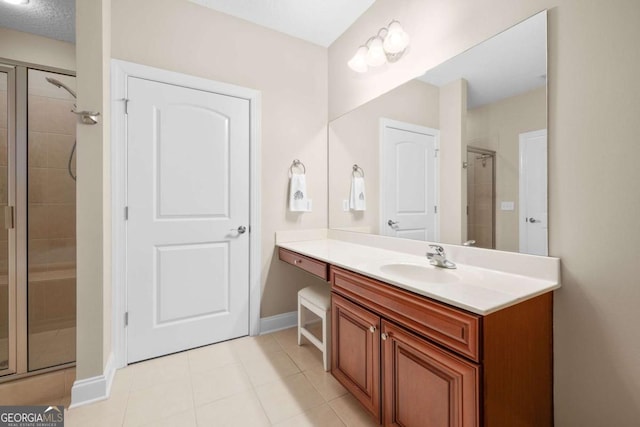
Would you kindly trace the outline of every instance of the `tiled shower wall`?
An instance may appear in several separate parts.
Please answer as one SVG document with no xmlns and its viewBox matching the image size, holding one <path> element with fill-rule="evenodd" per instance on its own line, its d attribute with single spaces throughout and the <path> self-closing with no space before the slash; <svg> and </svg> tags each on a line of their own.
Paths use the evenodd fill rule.
<svg viewBox="0 0 640 427">
<path fill-rule="evenodd" d="M 44 81 L 45 73 L 29 70 L 28 110 L 28 315 L 30 340 L 29 345 L 29 369 L 38 368 L 73 361 L 75 357 L 75 332 L 76 300 L 75 295 L 76 223 L 75 182 L 68 173 L 68 162 L 75 139 L 76 117 L 71 112 L 75 101 L 63 90 Z M 52 351 L 51 346 L 63 342 L 56 351 Z M 61 339 L 61 329 L 65 334 L 74 336 Z M 75 175 L 75 156 L 71 167 Z M 50 75 L 62 81 L 64 76 Z M 67 77 L 64 82 L 71 85 L 72 81 Z"/>
<path fill-rule="evenodd" d="M 484 167 L 481 159 L 477 159 L 482 155 L 472 152 L 468 152 L 467 159 L 468 163 L 467 176 L 467 181 L 468 225 L 468 229 L 467 238 L 477 241 L 474 246 L 484 248 L 494 248 L 493 234 L 494 230 L 493 207 L 493 158 L 486 159 Z"/>
</svg>

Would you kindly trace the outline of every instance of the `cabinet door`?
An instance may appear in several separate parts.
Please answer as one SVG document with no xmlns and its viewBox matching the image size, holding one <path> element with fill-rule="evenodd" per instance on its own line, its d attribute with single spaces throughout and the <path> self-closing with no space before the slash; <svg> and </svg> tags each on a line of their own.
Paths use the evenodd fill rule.
<svg viewBox="0 0 640 427">
<path fill-rule="evenodd" d="M 380 422 L 380 317 L 360 307 L 337 295 L 332 292 L 332 374 L 343 386 L 349 390 L 376 419 Z"/>
<path fill-rule="evenodd" d="M 479 367 L 449 352 L 390 323 L 382 321 L 382 353 L 384 426 L 423 427 L 475 427 L 479 425 L 478 406 Z"/>
</svg>

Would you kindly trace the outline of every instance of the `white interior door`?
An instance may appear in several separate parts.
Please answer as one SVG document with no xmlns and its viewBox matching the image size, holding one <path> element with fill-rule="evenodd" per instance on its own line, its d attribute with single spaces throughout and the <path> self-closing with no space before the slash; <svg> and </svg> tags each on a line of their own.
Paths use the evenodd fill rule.
<svg viewBox="0 0 640 427">
<path fill-rule="evenodd" d="M 437 163 L 437 149 L 439 134 L 437 130 L 401 122 L 382 119 L 381 123 L 380 178 L 380 197 L 381 203 L 380 232 L 384 235 L 427 241 L 438 241 L 439 237 L 438 216 L 436 212 L 438 178 Z"/>
<path fill-rule="evenodd" d="M 547 189 L 547 130 L 542 130 L 524 133 L 519 135 L 520 155 L 519 212 L 520 216 L 519 223 L 519 252 L 524 253 L 546 256 L 548 255 L 548 242 L 547 238 L 548 230 Z"/>
<path fill-rule="evenodd" d="M 249 314 L 249 150 L 250 129 L 248 100 L 139 78 L 128 77 L 127 192 L 128 215 L 127 228 L 127 306 L 128 314 L 127 343 L 128 363 L 159 356 L 248 334 Z M 245 233 L 238 231 L 241 226 L 247 228 Z"/>
</svg>

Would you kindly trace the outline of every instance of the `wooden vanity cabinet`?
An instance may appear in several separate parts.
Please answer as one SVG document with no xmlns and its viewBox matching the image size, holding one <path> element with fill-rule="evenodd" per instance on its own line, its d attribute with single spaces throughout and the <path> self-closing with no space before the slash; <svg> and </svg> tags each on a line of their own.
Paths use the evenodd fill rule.
<svg viewBox="0 0 640 427">
<path fill-rule="evenodd" d="M 383 319 L 381 331 L 382 343 L 383 400 L 384 426 L 478 426 L 478 403 L 479 365 L 465 360 Z"/>
<path fill-rule="evenodd" d="M 331 265 L 330 278 L 332 289 L 332 373 L 362 404 L 378 422 L 386 426 L 421 427 L 504 427 L 518 426 L 545 427 L 553 425 L 552 400 L 552 293 L 547 293 L 486 316 L 476 315 Z"/>
<path fill-rule="evenodd" d="M 332 365 L 331 372 L 372 415 L 380 422 L 380 335 L 379 331 L 381 318 L 373 313 L 335 294 L 332 297 Z"/>
</svg>

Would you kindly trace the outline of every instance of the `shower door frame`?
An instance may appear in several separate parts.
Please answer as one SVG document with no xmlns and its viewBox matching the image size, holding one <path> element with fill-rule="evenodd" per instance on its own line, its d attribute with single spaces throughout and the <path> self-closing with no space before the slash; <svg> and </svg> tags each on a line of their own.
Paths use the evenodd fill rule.
<svg viewBox="0 0 640 427">
<path fill-rule="evenodd" d="M 7 193 L 9 206 L 13 206 L 13 227 L 9 232 L 9 369 L 0 375 L 0 383 L 64 369 L 75 366 L 75 361 L 31 371 L 28 370 L 28 239 L 27 231 L 28 227 L 28 104 L 28 71 L 29 69 L 76 77 L 75 71 L 31 63 L 0 58 L 0 69 L 11 69 L 14 80 L 13 86 L 8 83 L 8 92 L 13 89 L 13 109 L 8 108 L 8 183 Z M 13 301 L 11 298 L 13 288 Z"/>
<path fill-rule="evenodd" d="M 496 151 L 477 147 L 471 145 L 467 145 L 467 154 L 472 153 L 484 155 L 490 155 L 492 158 L 492 248 L 489 249 L 496 249 L 496 219 L 497 221 L 496 212 L 496 167 L 497 155 Z M 469 226 L 468 219 L 469 211 L 468 196 L 467 198 L 467 238 L 470 239 L 468 235 Z M 468 186 L 468 178 L 467 180 L 467 188 Z M 468 187 L 467 192 L 468 194 Z"/>
<path fill-rule="evenodd" d="M 7 353 L 8 365 L 6 370 L 0 371 L 0 379 L 13 377 L 20 369 L 18 345 L 18 328 L 20 324 L 18 320 L 18 288 L 16 278 L 16 221 L 15 217 L 16 195 L 16 154 L 17 124 L 16 85 L 16 67 L 0 61 L 0 72 L 7 73 L 7 206 L 13 206 L 14 214 L 13 227 L 8 229 L 7 285 L 8 289 L 8 344 Z"/>
</svg>

